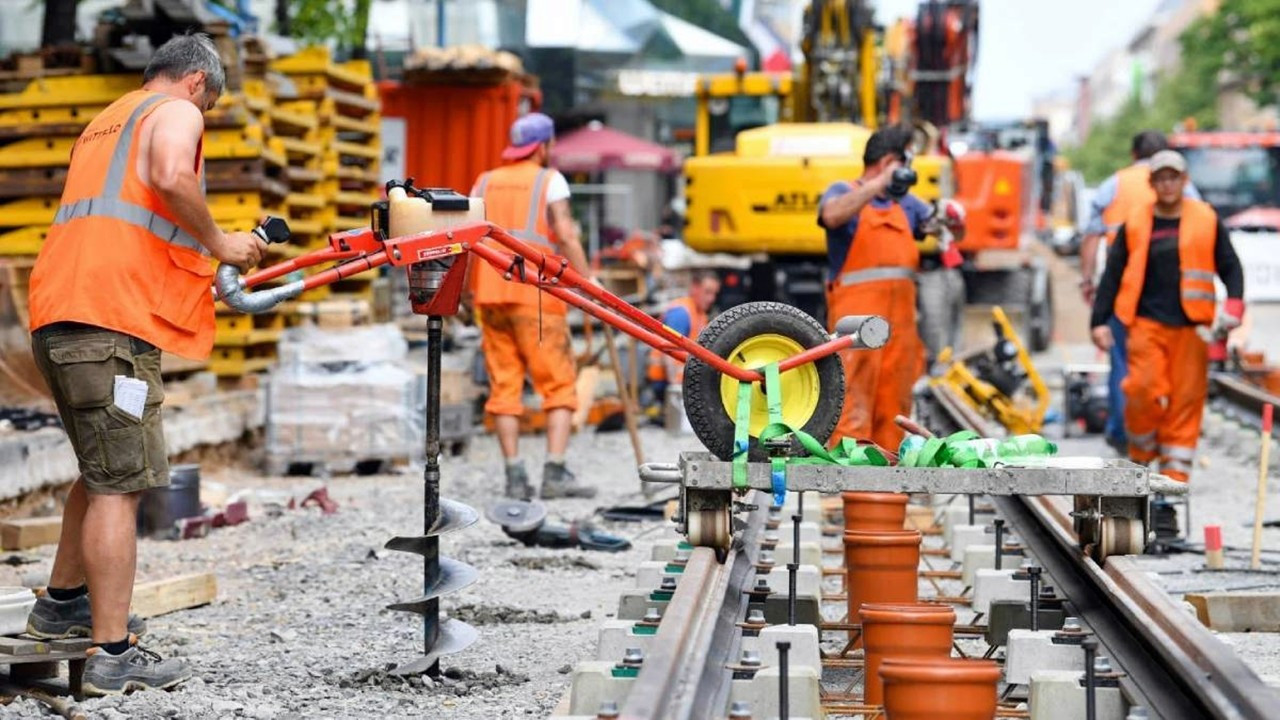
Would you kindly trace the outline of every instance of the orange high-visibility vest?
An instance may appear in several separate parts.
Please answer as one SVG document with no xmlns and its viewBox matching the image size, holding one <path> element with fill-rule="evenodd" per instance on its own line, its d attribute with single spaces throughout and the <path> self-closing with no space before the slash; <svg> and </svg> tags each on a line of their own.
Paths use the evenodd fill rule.
<svg viewBox="0 0 1280 720">
<path fill-rule="evenodd" d="M 689 314 L 691 323 L 688 337 L 695 340 L 706 326 L 708 321 L 706 313 L 699 310 L 691 297 L 687 296 L 673 300 L 668 306 L 668 310 L 677 307 L 683 307 Z M 647 376 L 649 380 L 657 382 L 666 380 L 666 368 L 663 360 L 666 356 L 656 349 L 651 348 Z M 680 364 L 675 382 L 683 382 L 683 364 Z"/>
<path fill-rule="evenodd" d="M 30 327 L 33 331 L 48 324 L 65 321 L 84 323 L 135 336 L 173 354 L 195 359 L 207 358 L 212 347 L 215 325 L 211 287 L 214 270 L 202 244 L 181 228 L 150 184 L 136 173 L 139 129 L 144 119 L 161 104 L 180 99 L 140 89 L 118 99 L 95 117 L 75 143 L 59 208 L 30 277 Z M 195 168 L 203 183 L 201 151 L 197 149 Z"/>
<path fill-rule="evenodd" d="M 513 235 L 534 245 L 545 246 L 549 255 L 556 252 L 551 240 L 552 234 L 547 218 L 546 190 L 552 171 L 530 160 L 498 168 L 482 174 L 478 179 L 471 195 L 485 199 L 486 220 L 505 229 Z M 549 295 L 539 298 L 544 294 L 534 286 L 522 283 L 516 278 L 507 282 L 499 271 L 481 260 L 473 278 L 475 304 L 479 306 L 508 304 L 534 306 L 541 304 L 543 312 L 563 314 L 568 311 L 565 303 Z M 525 270 L 529 277 L 535 277 L 539 269 L 526 263 Z"/>
<path fill-rule="evenodd" d="M 1115 197 L 1102 214 L 1102 218 L 1106 232 L 1107 246 L 1114 242 L 1117 230 L 1130 214 L 1136 210 L 1153 204 L 1156 200 L 1155 193 L 1150 184 L 1150 171 L 1147 163 L 1136 163 L 1116 172 L 1117 185 Z"/>
<path fill-rule="evenodd" d="M 1178 252 L 1181 273 L 1180 282 L 1181 305 L 1189 320 L 1198 324 L 1208 323 L 1213 320 L 1216 308 L 1216 264 L 1214 255 L 1218 222 L 1217 214 L 1208 203 L 1183 197 L 1179 222 Z M 1134 321 L 1145 278 L 1153 223 L 1153 205 L 1133 211 L 1124 224 L 1125 239 L 1128 252 L 1128 258 L 1114 306 L 1114 315 L 1126 325 L 1131 325 Z"/>
<path fill-rule="evenodd" d="M 839 274 L 829 282 L 828 305 L 837 304 L 847 288 L 876 280 L 913 280 L 919 265 L 919 253 L 907 215 L 897 202 L 885 208 L 877 208 L 869 204 L 860 211 L 857 230 Z"/>
</svg>

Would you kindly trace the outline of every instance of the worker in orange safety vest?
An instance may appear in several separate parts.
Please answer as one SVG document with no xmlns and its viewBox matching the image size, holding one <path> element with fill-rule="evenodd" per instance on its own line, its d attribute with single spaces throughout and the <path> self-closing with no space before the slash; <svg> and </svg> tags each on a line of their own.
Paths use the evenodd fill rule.
<svg viewBox="0 0 1280 720">
<path fill-rule="evenodd" d="M 1155 202 L 1155 194 L 1150 183 L 1149 159 L 1156 153 L 1169 147 L 1165 135 L 1155 130 L 1145 130 L 1134 135 L 1131 142 L 1132 164 L 1117 171 L 1099 185 L 1091 200 L 1091 215 L 1080 249 L 1081 273 L 1081 289 L 1087 303 L 1093 304 L 1096 284 L 1106 263 L 1106 253 L 1114 242 L 1118 228 L 1135 209 L 1149 206 Z M 1109 376 L 1108 416 L 1104 434 L 1107 443 L 1122 455 L 1127 454 L 1124 424 L 1124 394 L 1121 386 L 1127 371 L 1127 334 L 1125 326 L 1113 317 L 1110 323 L 1113 340 L 1109 354 L 1111 369 Z M 1201 197 L 1189 181 L 1185 186 L 1184 195 L 1196 199 Z"/>
<path fill-rule="evenodd" d="M 707 324 L 709 313 L 714 304 L 720 288 L 720 282 L 715 272 L 707 270 L 693 270 L 690 276 L 688 294 L 669 302 L 660 319 L 668 329 L 695 341 Z M 650 353 L 649 362 L 646 376 L 653 394 L 654 403 L 662 403 L 668 385 L 682 383 L 684 364 L 674 360 L 654 348 Z"/>
<path fill-rule="evenodd" d="M 910 130 L 894 126 L 875 131 L 864 148 L 862 177 L 853 183 L 837 182 L 826 191 L 820 202 L 819 223 L 826 231 L 829 271 L 827 301 L 828 324 L 832 330 L 842 316 L 872 314 L 885 317 L 892 331 L 888 343 L 878 350 L 847 350 L 840 353 L 846 376 L 845 401 L 833 442 L 842 437 L 870 440 L 891 451 L 896 451 L 904 433 L 893 421 L 898 414 L 911 414 L 912 386 L 923 372 L 924 352 L 917 325 L 916 273 L 920 261 L 915 237 L 933 211 L 924 201 L 891 184 L 894 169 L 905 163 Z"/>
<path fill-rule="evenodd" d="M 144 491 L 169 485 L 168 457 L 161 418 L 161 350 L 199 360 L 209 356 L 216 327 L 211 289 L 214 270 L 208 255 L 246 270 L 260 262 L 267 245 L 249 232 L 224 233 L 217 226 L 204 200 L 202 146 L 205 113 L 213 108 L 226 82 L 217 50 L 206 35 L 182 35 L 157 48 L 143 74 L 143 86 L 120 97 L 94 117 L 73 145 L 63 194 L 29 281 L 29 314 L 34 358 L 51 392 L 81 472 L 66 497 L 59 544 L 46 590 L 36 601 L 27 621 L 26 634 L 45 639 L 92 636 L 93 646 L 84 668 L 83 690 L 92 695 L 118 694 L 129 689 L 171 688 L 191 676 L 186 663 L 140 649 L 133 638 L 145 631 L 145 622 L 128 614 L 135 576 L 138 505 Z"/>
<path fill-rule="evenodd" d="M 565 457 L 572 428 L 572 415 L 577 406 L 575 366 L 566 319 L 567 305 L 531 285 L 507 280 L 488 263 L 474 263 L 474 304 L 479 310 L 485 366 L 490 382 L 490 394 L 484 409 L 493 416 L 505 467 L 507 496 L 524 500 L 533 497 L 528 475 L 519 456 L 519 421 L 523 411 L 522 395 L 526 374 L 541 397 L 546 420 L 547 450 L 540 493 L 542 498 L 593 497 L 597 488 L 579 484 L 566 465 Z M 554 131 L 553 119 L 541 113 L 531 113 L 517 119 L 510 128 L 510 144 L 501 154 L 507 164 L 479 175 L 470 196 L 484 198 L 487 220 L 509 230 L 518 238 L 563 255 L 578 272 L 590 277 L 586 255 L 569 208 L 570 191 L 565 176 L 548 166 Z"/>
<path fill-rule="evenodd" d="M 1117 231 L 1093 308 L 1091 321 L 1094 344 L 1107 351 L 1115 341 L 1107 321 L 1113 316 L 1128 329 L 1129 371 L 1123 384 L 1126 400 L 1125 416 L 1129 458 L 1141 464 L 1158 461 L 1163 474 L 1185 483 L 1191 475 L 1207 391 L 1208 345 L 1201 335 L 1209 324 L 1220 334 L 1240 325 L 1243 314 L 1243 271 L 1226 229 L 1210 205 L 1183 195 L 1187 179 L 1185 158 L 1173 150 L 1162 150 L 1148 162 L 1155 203 L 1133 210 Z M 1219 312 L 1216 303 L 1215 279 L 1221 278 L 1228 296 Z"/>
</svg>

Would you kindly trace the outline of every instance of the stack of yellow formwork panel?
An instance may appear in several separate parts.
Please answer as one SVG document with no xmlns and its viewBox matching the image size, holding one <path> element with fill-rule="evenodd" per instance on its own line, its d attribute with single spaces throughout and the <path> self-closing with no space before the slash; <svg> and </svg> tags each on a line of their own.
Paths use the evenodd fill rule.
<svg viewBox="0 0 1280 720">
<path fill-rule="evenodd" d="M 9 263 L 28 264 L 39 251 L 58 207 L 73 143 L 91 119 L 112 102 L 141 85 L 137 75 L 90 75 L 36 79 L 18 93 L 0 94 L 0 254 L 13 258 Z M 209 207 L 219 226 L 226 230 L 250 230 L 265 213 L 273 193 L 282 196 L 280 181 L 272 180 L 264 140 L 264 128 L 247 106 L 243 94 L 227 94 L 207 116 L 203 148 Z M 219 305 L 215 349 L 208 366 L 220 376 L 235 377 L 261 369 L 273 362 L 283 319 L 271 313 L 250 317 L 227 313 Z M 179 371 L 201 369 L 206 363 L 179 362 L 166 357 L 166 367 Z"/>
<path fill-rule="evenodd" d="M 267 148 L 268 129 L 247 91 L 225 94 L 215 109 L 207 114 L 204 147 L 206 166 L 207 198 L 212 215 L 220 228 L 229 231 L 250 231 L 287 193 L 277 162 L 278 156 Z M 210 369 L 221 378 L 232 380 L 266 369 L 275 363 L 277 343 L 284 329 L 284 315 L 274 311 L 251 315 L 235 312 L 219 303 L 217 307 L 215 345 L 210 361 Z"/>
<path fill-rule="evenodd" d="M 326 232 L 367 226 L 370 221 L 370 204 L 380 199 L 379 164 L 381 156 L 379 98 L 368 61 L 333 62 L 327 48 L 314 47 L 272 62 L 272 69 L 288 77 L 295 100 L 279 102 L 281 107 L 299 111 L 314 108 L 320 147 L 320 170 L 324 174 L 317 190 L 324 203 L 318 214 L 327 223 Z M 304 294 L 299 300 L 305 303 L 326 300 L 361 301 L 367 309 L 373 301 L 373 271 Z M 302 309 L 302 315 L 315 316 L 315 306 Z M 309 194 L 300 200 L 315 202 L 316 198 Z"/>
</svg>

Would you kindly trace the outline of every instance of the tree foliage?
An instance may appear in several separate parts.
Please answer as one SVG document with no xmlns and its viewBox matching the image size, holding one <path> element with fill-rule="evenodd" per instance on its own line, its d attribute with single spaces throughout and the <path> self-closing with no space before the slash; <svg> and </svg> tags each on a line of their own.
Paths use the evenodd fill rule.
<svg viewBox="0 0 1280 720">
<path fill-rule="evenodd" d="M 372 0 L 355 0 L 349 3 L 342 0 L 291 0 L 288 31 L 291 36 L 312 44 L 336 44 L 338 48 L 359 56 L 364 53 L 369 15 Z"/>
<path fill-rule="evenodd" d="M 1280 82 L 1280 0 L 1223 0 L 1217 12 L 1197 19 L 1180 35 L 1181 61 L 1177 68 L 1158 80 L 1155 94 L 1150 103 L 1144 103 L 1135 95 L 1112 117 L 1095 123 L 1085 143 L 1067 153 L 1073 165 L 1082 171 L 1089 182 L 1097 182 L 1128 162 L 1131 137 L 1139 131 L 1150 129 L 1168 132 L 1188 119 L 1193 119 L 1197 128 L 1210 129 L 1218 126 L 1217 103 L 1222 88 L 1237 88 L 1261 105 L 1276 104 Z"/>
</svg>

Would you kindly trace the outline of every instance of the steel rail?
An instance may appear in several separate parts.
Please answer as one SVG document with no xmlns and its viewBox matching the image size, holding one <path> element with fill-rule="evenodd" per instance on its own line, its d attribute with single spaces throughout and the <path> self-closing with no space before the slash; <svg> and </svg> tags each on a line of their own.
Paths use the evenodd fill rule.
<svg viewBox="0 0 1280 720">
<path fill-rule="evenodd" d="M 1247 416 L 1237 418 L 1248 423 L 1251 427 L 1261 430 L 1263 407 L 1267 404 L 1280 407 L 1280 397 L 1228 373 L 1213 373 L 1210 378 L 1211 386 L 1211 395 L 1221 399 L 1235 408 L 1246 410 Z M 1274 428 L 1273 434 L 1280 433 L 1280 428 Z"/>
<path fill-rule="evenodd" d="M 659 625 L 657 632 L 620 714 L 624 720 L 699 720 L 723 715 L 727 706 L 733 673 L 726 666 L 739 652 L 740 636 L 738 625 L 745 617 L 748 600 L 746 593 L 756 575 L 755 561 L 759 539 L 767 516 L 765 507 L 769 500 L 763 493 L 756 493 L 758 508 L 751 513 L 737 543 L 730 550 L 723 564 L 717 563 L 713 549 L 700 547 L 694 549 Z"/>
<path fill-rule="evenodd" d="M 1068 512 L 1054 497 L 994 496 L 990 498 L 999 513 L 1020 537 L 1029 554 L 1037 559 L 1072 605 L 1075 614 L 1091 628 L 1109 656 L 1125 674 L 1122 687 L 1130 699 L 1148 707 L 1155 716 L 1167 720 L 1203 720 L 1210 717 L 1226 720 L 1270 720 L 1280 707 L 1280 693 L 1265 684 L 1242 659 L 1181 608 L 1162 589 L 1154 585 L 1131 558 L 1120 556 L 1105 560 L 1105 570 L 1080 550 Z M 1251 397 L 1260 410 L 1264 393 L 1227 378 L 1215 378 L 1215 384 L 1241 405 Z M 947 402 L 939 403 L 959 428 L 971 428 L 971 424 Z"/>
</svg>

